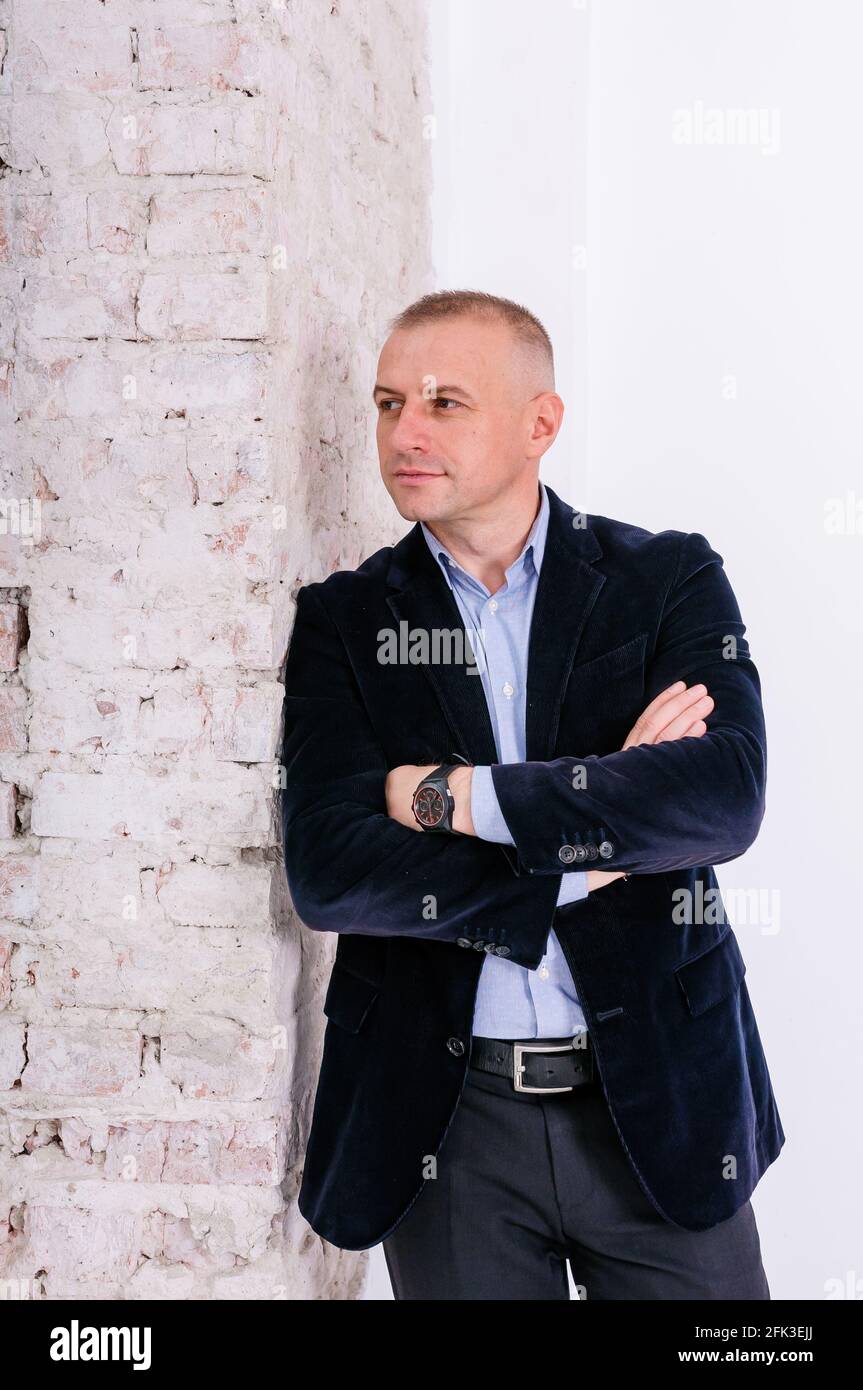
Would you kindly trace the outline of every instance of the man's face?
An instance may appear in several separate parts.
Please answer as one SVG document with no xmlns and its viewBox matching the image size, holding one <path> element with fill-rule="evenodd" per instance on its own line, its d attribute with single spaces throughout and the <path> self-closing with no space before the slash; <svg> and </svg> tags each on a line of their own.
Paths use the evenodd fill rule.
<svg viewBox="0 0 863 1390">
<path fill-rule="evenodd" d="M 487 516 L 501 496 L 535 476 L 537 458 L 551 440 L 538 447 L 531 443 L 535 419 L 535 386 L 507 325 L 462 315 L 396 331 L 386 341 L 379 359 L 375 397 L 378 414 L 377 440 L 382 478 L 401 516 L 409 521 L 456 521 Z"/>
</svg>

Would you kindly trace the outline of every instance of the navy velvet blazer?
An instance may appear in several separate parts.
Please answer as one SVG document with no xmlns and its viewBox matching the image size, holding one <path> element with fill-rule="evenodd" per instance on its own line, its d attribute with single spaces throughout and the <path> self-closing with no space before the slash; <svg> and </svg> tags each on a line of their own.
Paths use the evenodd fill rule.
<svg viewBox="0 0 863 1390">
<path fill-rule="evenodd" d="M 307 928 L 339 934 L 325 1005 L 327 1027 L 299 1198 L 300 1211 L 315 1231 L 341 1248 L 363 1250 L 389 1236 L 419 1195 L 458 1106 L 469 1062 L 474 999 L 486 948 L 535 969 L 553 924 L 569 963 L 593 1042 L 601 1084 L 632 1171 L 664 1220 L 697 1231 L 729 1218 L 749 1196 L 785 1140 L 746 983 L 744 959 L 724 912 L 713 867 L 742 855 L 757 834 L 765 809 L 766 745 L 760 685 L 735 597 L 718 555 L 700 533 L 655 532 L 599 515 L 577 513 L 549 488 L 551 516 L 529 638 L 525 763 L 499 765 L 481 680 L 458 662 L 380 663 L 383 630 L 462 630 L 461 615 L 417 524 L 396 546 L 380 549 L 357 568 L 300 588 L 285 670 L 282 816 L 285 869 L 295 911 Z M 386 815 L 385 776 L 394 765 L 436 763 L 452 753 L 488 765 L 515 847 L 408 829 Z M 701 737 L 618 751 L 637 717 L 656 694 L 677 680 L 705 684 L 716 703 Z M 556 909 L 561 873 L 589 867 L 629 872 L 584 900 Z"/>
</svg>

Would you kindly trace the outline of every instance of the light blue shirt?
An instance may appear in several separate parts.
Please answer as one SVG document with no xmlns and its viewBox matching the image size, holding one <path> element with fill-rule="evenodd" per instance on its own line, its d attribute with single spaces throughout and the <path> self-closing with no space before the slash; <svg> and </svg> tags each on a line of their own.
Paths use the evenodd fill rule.
<svg viewBox="0 0 863 1390">
<path fill-rule="evenodd" d="M 540 482 L 540 508 L 522 551 L 507 569 L 504 584 L 493 596 L 483 583 L 465 571 L 422 522 L 422 531 L 451 588 L 477 658 L 495 738 L 499 763 L 524 762 L 527 659 L 531 619 L 548 527 L 549 504 L 545 486 Z M 566 959 L 553 928 L 548 935 L 547 950 L 535 971 L 489 953 L 485 956 L 478 987 L 472 1030 L 475 1035 L 508 1039 L 568 1037 L 586 1029 L 587 1025 Z M 514 845 L 493 787 L 490 767 L 475 767 L 472 780 L 471 813 L 477 835 L 482 839 Z M 563 873 L 557 906 L 587 897 L 586 870 Z"/>
</svg>

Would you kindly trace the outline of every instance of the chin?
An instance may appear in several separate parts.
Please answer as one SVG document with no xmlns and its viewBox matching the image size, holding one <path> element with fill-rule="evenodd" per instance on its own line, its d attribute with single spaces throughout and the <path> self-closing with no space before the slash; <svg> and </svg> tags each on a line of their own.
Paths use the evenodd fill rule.
<svg viewBox="0 0 863 1390">
<path fill-rule="evenodd" d="M 422 521 L 428 523 L 437 520 L 445 519 L 448 509 L 440 501 L 436 507 L 427 499 L 412 496 L 407 488 L 402 491 L 388 489 L 391 499 L 399 514 L 404 520 L 412 522 Z"/>
<path fill-rule="evenodd" d="M 433 519 L 426 514 L 426 510 L 420 506 L 418 502 L 411 505 L 410 500 L 401 502 L 393 499 L 397 510 L 403 519 L 412 523 L 420 521 L 427 522 Z"/>
</svg>

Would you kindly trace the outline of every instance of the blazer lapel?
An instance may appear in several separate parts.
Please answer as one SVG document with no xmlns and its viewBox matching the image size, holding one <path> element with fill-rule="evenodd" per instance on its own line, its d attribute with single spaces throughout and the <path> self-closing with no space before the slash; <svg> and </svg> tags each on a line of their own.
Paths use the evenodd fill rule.
<svg viewBox="0 0 863 1390">
<path fill-rule="evenodd" d="M 577 513 L 546 484 L 550 507 L 547 537 L 535 598 L 529 639 L 526 706 L 526 760 L 546 760 L 553 757 L 565 687 L 586 621 L 606 578 L 589 562 L 602 554 L 601 546 L 587 524 L 587 515 Z M 407 623 L 410 631 L 463 630 L 464 625 L 456 601 L 427 544 L 419 523 L 394 547 L 388 577 L 387 602 L 397 621 Z M 432 686 L 456 741 L 452 750 L 476 765 L 490 765 L 499 761 L 481 675 L 460 662 L 433 661 L 421 665 Z"/>
<path fill-rule="evenodd" d="M 586 623 L 606 578 L 591 562 L 602 555 L 601 545 L 588 525 L 588 513 L 578 513 L 555 494 L 546 484 L 550 506 L 548 531 L 532 616 L 528 655 L 526 718 L 526 761 L 547 760 L 554 756 L 565 688 Z"/>
</svg>

